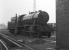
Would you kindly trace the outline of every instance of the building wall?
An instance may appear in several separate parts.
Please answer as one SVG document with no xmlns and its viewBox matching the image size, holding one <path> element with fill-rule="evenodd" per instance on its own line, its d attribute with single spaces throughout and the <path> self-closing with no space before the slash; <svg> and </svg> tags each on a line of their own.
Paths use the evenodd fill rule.
<svg viewBox="0 0 69 50">
<path fill-rule="evenodd" d="M 56 25 L 57 29 L 57 46 L 59 46 L 61 48 L 69 48 L 69 0 L 56 0 L 56 21 L 57 19 L 56 23 L 57 21 L 57 27 Z"/>
</svg>

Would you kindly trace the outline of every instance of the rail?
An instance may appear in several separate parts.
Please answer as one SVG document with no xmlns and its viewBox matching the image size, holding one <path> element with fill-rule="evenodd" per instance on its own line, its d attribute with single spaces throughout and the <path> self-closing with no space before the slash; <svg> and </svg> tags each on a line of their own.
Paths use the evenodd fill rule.
<svg viewBox="0 0 69 50">
<path fill-rule="evenodd" d="M 10 37 L 4 34 L 0 33 L 0 37 L 1 36 L 6 39 L 13 43 L 19 47 L 27 47 L 29 49 L 34 50 L 34 49 L 25 44 L 22 43 L 13 38 Z"/>
</svg>

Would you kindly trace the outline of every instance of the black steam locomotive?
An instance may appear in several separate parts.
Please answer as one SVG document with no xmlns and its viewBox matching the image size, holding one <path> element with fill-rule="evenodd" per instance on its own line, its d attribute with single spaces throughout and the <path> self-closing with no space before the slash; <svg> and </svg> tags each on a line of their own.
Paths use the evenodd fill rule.
<svg viewBox="0 0 69 50">
<path fill-rule="evenodd" d="M 8 26 L 9 32 L 10 32 L 15 35 L 19 35 L 30 36 L 37 37 L 46 36 L 50 37 L 51 35 L 52 30 L 53 31 L 52 27 L 50 27 L 47 23 L 49 19 L 49 16 L 47 12 L 39 10 L 40 11 L 31 12 L 27 15 L 25 14 L 17 16 L 16 14 L 16 17 L 12 17 L 11 22 L 8 22 Z"/>
</svg>

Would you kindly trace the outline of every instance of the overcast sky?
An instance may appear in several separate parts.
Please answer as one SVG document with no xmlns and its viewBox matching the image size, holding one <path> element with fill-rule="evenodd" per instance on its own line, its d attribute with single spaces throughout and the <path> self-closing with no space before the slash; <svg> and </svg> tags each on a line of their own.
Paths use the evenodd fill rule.
<svg viewBox="0 0 69 50">
<path fill-rule="evenodd" d="M 18 15 L 22 14 L 26 14 L 30 12 L 28 11 L 33 11 L 33 1 L 35 0 L 0 0 L 0 24 L 3 23 L 7 24 L 8 20 L 9 22 L 12 16 L 13 18 L 17 12 Z M 54 0 L 36 0 L 36 10 L 43 10 L 49 13 L 50 19 L 49 18 L 49 23 L 56 23 L 56 1 Z"/>
</svg>

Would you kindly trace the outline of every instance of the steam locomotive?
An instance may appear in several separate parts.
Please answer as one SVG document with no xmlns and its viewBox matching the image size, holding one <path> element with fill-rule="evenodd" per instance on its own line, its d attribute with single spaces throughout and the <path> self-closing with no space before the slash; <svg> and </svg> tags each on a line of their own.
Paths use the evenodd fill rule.
<svg viewBox="0 0 69 50">
<path fill-rule="evenodd" d="M 27 15 L 28 14 L 25 14 L 17 16 L 17 13 L 16 16 L 11 18 L 11 22 L 8 22 L 8 28 L 9 32 L 10 32 L 14 35 L 19 35 L 28 36 L 39 37 L 46 36 L 50 37 L 51 35 L 52 30 L 53 31 L 52 27 L 49 27 L 51 26 L 47 24 L 48 20 L 49 20 L 49 16 L 47 12 L 40 10 L 39 11 L 31 12 Z"/>
</svg>

